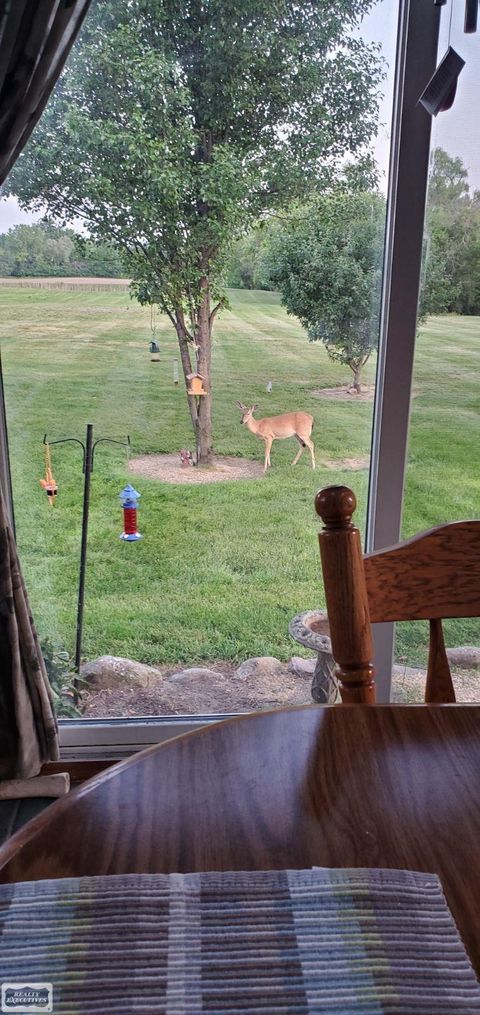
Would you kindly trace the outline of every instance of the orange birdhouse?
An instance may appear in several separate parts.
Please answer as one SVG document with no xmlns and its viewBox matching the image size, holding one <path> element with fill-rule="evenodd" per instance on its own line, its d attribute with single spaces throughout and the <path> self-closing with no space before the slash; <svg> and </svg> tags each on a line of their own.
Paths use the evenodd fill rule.
<svg viewBox="0 0 480 1015">
<path fill-rule="evenodd" d="M 202 375 L 196 372 L 194 372 L 187 375 L 187 379 L 189 383 L 189 386 L 186 392 L 190 395 L 199 396 L 206 395 L 207 393 L 203 385 L 204 379 Z"/>
</svg>

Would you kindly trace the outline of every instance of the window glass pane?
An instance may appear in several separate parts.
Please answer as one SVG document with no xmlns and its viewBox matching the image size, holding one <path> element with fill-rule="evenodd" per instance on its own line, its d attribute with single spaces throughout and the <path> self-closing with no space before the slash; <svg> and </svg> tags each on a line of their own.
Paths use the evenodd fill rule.
<svg viewBox="0 0 480 1015">
<path fill-rule="evenodd" d="M 479 517 L 480 495 L 479 447 L 480 441 L 478 380 L 480 361 L 480 115 L 477 102 L 480 35 L 464 35 L 462 4 L 442 8 L 441 57 L 450 43 L 467 63 L 459 75 L 457 93 L 453 106 L 433 119 L 431 168 L 425 234 L 425 263 L 413 386 L 412 411 L 405 496 L 403 531 L 404 538 L 445 522 Z M 445 640 L 450 656 L 457 701 L 479 700 L 480 652 L 480 623 L 478 619 L 445 621 Z M 428 649 L 428 623 L 397 625 L 394 696 L 401 700 L 423 700 Z"/>
<path fill-rule="evenodd" d="M 315 630 L 288 632 L 292 617 L 324 608 L 313 501 L 317 488 L 334 482 L 354 486 L 359 503 L 358 524 L 364 525 L 370 451 L 398 4 L 344 3 L 294 5 L 283 24 L 252 2 L 248 18 L 232 4 L 205 7 L 205 24 L 189 22 L 186 6 L 139 2 L 136 21 L 128 3 L 94 6 L 56 95 L 10 179 L 0 239 L 1 328 L 18 542 L 32 606 L 63 710 L 95 717 L 224 713 L 312 701 Z M 87 667 L 76 706 L 66 672 L 75 655 L 84 483 L 81 446 L 65 438 L 86 442 L 87 425 L 92 423 L 95 448 L 91 481 L 81 662 L 116 657 Z M 124 515 L 118 495 L 130 483 L 140 495 L 137 519 L 130 501 Z M 59 490 L 48 502 L 49 467 Z M 271 437 L 271 467 L 262 472 Z M 211 368 L 206 334 L 211 323 Z M 310 467 L 313 440 L 317 470 Z M 190 392 L 187 403 L 182 357 Z"/>
</svg>

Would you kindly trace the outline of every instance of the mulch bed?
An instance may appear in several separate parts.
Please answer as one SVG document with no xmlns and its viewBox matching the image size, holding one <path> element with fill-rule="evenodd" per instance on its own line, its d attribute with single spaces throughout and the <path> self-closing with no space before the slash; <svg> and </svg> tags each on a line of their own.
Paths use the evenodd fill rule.
<svg viewBox="0 0 480 1015">
<path fill-rule="evenodd" d="M 144 478 L 160 480 L 167 483 L 182 484 L 196 484 L 222 482 L 236 480 L 263 478 L 263 466 L 262 462 L 231 456 L 216 456 L 212 467 L 182 466 L 179 454 L 149 454 L 132 458 L 129 463 L 129 471 Z"/>
</svg>

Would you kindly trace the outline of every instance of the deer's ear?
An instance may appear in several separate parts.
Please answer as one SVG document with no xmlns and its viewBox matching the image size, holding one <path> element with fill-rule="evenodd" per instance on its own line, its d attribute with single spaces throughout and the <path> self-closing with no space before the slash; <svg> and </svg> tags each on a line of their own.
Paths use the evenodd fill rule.
<svg viewBox="0 0 480 1015">
<path fill-rule="evenodd" d="M 246 407 L 240 401 L 236 401 L 235 405 L 236 404 L 242 411 L 246 411 L 245 410 Z"/>
<path fill-rule="evenodd" d="M 259 404 L 254 404 L 251 409 L 251 412 L 253 412 L 257 410 L 259 406 L 257 405 Z"/>
</svg>

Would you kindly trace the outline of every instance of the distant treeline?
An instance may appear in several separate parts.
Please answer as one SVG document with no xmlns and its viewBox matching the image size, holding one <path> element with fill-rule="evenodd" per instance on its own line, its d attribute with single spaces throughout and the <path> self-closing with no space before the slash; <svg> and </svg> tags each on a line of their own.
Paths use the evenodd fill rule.
<svg viewBox="0 0 480 1015">
<path fill-rule="evenodd" d="M 460 158 L 448 154 L 438 147 L 432 154 L 427 213 L 424 238 L 424 255 L 420 309 L 421 315 L 451 313 L 463 315 L 480 315 L 480 191 L 470 190 L 467 171 Z M 328 228 L 331 241 L 330 258 L 340 259 L 345 240 L 340 222 L 336 238 L 325 218 L 326 202 L 322 202 L 317 213 L 310 208 L 305 214 L 305 225 L 302 230 L 302 209 L 294 208 L 292 214 L 268 218 L 234 244 L 227 273 L 227 285 L 233 288 L 283 290 L 278 268 L 289 245 L 292 232 L 292 222 L 297 216 L 297 241 L 312 230 L 320 242 Z M 289 263 L 285 285 L 294 283 L 299 288 L 298 264 L 293 253 Z M 307 239 L 312 249 L 312 274 L 316 263 L 310 234 Z"/>
<path fill-rule="evenodd" d="M 98 244 L 77 235 L 71 229 L 57 227 L 45 222 L 41 222 L 31 225 L 17 225 L 4 234 L 0 234 L 0 277 L 45 277 L 49 276 L 62 277 L 122 277 L 125 273 L 121 260 L 117 252 L 107 244 Z"/>
</svg>

